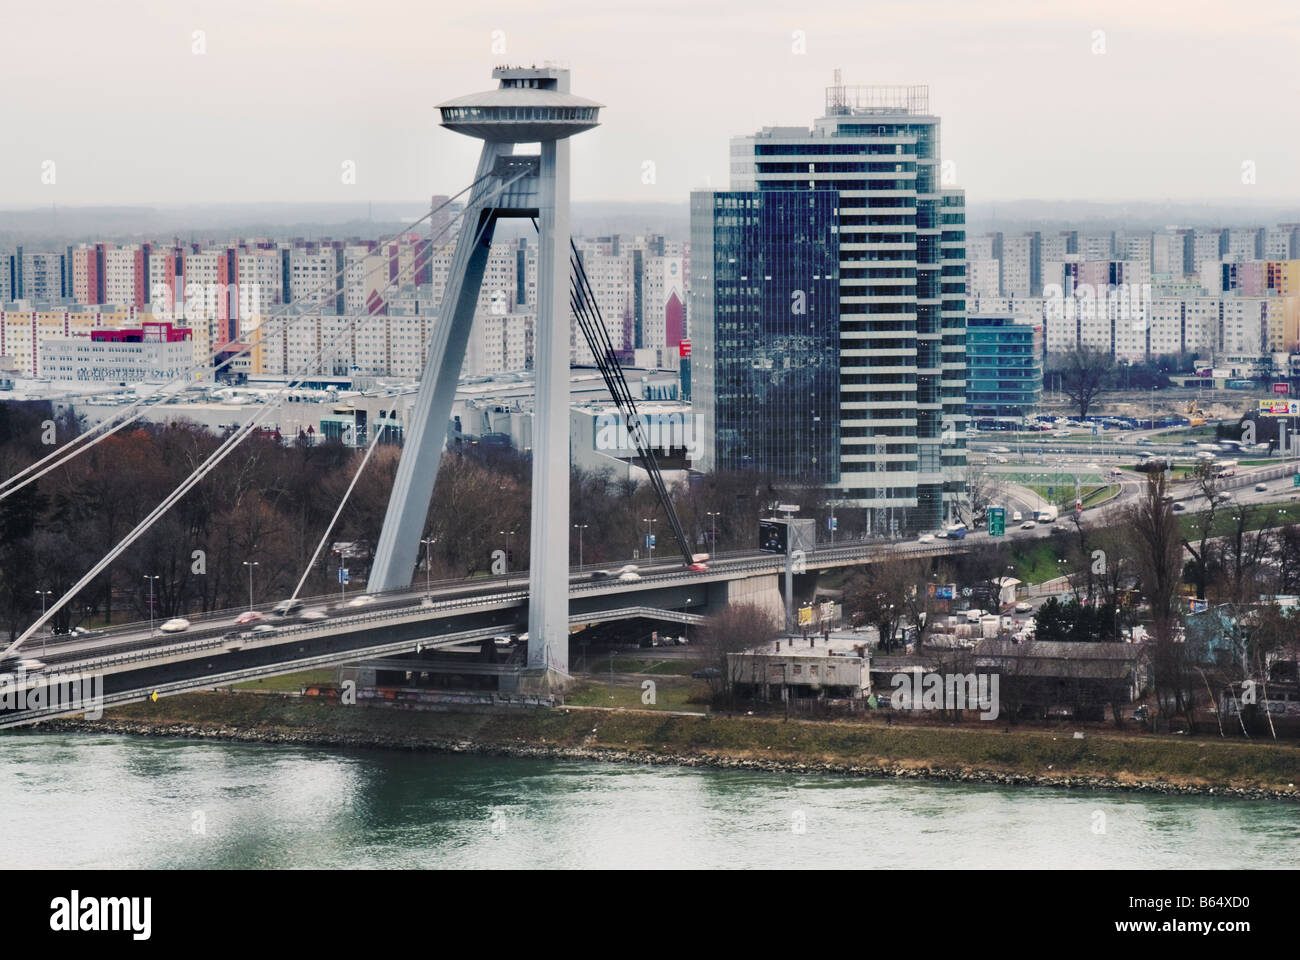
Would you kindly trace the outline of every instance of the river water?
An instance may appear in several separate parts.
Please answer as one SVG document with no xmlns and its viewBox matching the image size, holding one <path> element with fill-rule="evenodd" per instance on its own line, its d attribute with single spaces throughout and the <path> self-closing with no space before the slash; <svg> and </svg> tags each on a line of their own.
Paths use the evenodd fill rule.
<svg viewBox="0 0 1300 960">
<path fill-rule="evenodd" d="M 16 734 L 0 737 L 0 867 L 78 868 L 599 867 L 652 868 L 759 867 L 1130 867 L 1134 868 L 1290 866 L 1300 861 L 1300 806 L 1293 803 L 765 774 L 699 769 L 91 735 Z"/>
</svg>

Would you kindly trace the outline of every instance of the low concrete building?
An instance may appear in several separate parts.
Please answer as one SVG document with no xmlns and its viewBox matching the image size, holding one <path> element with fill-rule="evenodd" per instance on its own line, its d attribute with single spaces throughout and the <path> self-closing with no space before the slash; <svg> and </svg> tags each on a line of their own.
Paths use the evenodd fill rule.
<svg viewBox="0 0 1300 960">
<path fill-rule="evenodd" d="M 728 654 L 729 680 L 740 692 L 760 699 L 815 698 L 842 698 L 861 699 L 870 695 L 871 685 L 870 656 L 867 645 L 859 634 L 831 634 L 829 638 L 820 636 L 780 638 L 748 651 Z"/>
<path fill-rule="evenodd" d="M 974 670 L 999 673 L 1002 701 L 1014 711 L 1040 715 L 1101 719 L 1106 705 L 1128 704 L 1138 699 L 1145 685 L 1142 644 L 1034 641 L 1020 643 L 1002 639 L 987 639 L 979 642 L 973 653 Z"/>
</svg>

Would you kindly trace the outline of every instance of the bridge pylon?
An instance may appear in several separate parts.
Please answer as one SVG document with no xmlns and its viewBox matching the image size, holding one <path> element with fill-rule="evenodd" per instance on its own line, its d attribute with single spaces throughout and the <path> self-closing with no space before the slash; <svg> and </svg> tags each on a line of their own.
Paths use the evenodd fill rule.
<svg viewBox="0 0 1300 960">
<path fill-rule="evenodd" d="M 569 324 L 570 166 L 569 137 L 596 126 L 600 104 L 570 94 L 568 69 L 545 67 L 499 67 L 492 73 L 501 83 L 497 89 L 440 103 L 443 127 L 484 140 L 474 187 L 468 200 L 423 375 L 409 423 L 370 578 L 371 591 L 406 588 L 411 582 L 496 222 L 505 217 L 535 219 L 538 228 L 539 262 L 534 346 L 536 394 L 533 429 L 527 684 L 536 690 L 562 686 L 568 679 L 569 393 L 570 328 Z M 540 155 L 513 156 L 514 143 L 540 143 Z"/>
</svg>

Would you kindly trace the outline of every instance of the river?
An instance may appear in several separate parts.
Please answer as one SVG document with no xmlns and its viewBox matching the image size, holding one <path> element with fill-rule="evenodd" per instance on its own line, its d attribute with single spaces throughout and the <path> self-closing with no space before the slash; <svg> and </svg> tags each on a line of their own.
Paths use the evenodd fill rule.
<svg viewBox="0 0 1300 960">
<path fill-rule="evenodd" d="M 1282 866 L 1300 862 L 1300 808 L 1294 803 L 938 783 L 750 773 L 701 769 L 93 735 L 16 734 L 0 737 L 0 866 L 51 868 L 621 867 L 625 868 L 864 867 L 1041 867 L 1194 868 Z"/>
</svg>

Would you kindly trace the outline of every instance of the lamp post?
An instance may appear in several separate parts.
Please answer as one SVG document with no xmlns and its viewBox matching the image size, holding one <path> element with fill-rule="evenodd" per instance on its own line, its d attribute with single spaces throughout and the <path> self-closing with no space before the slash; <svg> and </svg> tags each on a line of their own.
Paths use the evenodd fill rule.
<svg viewBox="0 0 1300 960">
<path fill-rule="evenodd" d="M 425 546 L 426 584 L 426 595 L 431 596 L 431 546 L 437 542 L 437 538 L 422 538 L 420 542 Z"/>
<path fill-rule="evenodd" d="M 34 592 L 41 598 L 41 618 L 44 619 L 46 608 L 46 603 L 47 597 L 52 595 L 53 591 L 39 589 Z M 48 628 L 42 635 L 42 655 L 45 655 L 48 632 Z"/>
<path fill-rule="evenodd" d="M 583 532 L 590 526 L 587 524 L 573 524 L 573 527 L 579 531 L 579 570 L 583 569 Z"/>
<path fill-rule="evenodd" d="M 721 516 L 720 512 L 713 512 L 711 511 L 706 514 L 711 519 L 711 530 L 712 550 L 715 555 L 717 551 L 716 536 L 716 521 L 719 516 Z"/>
<path fill-rule="evenodd" d="M 154 632 L 154 611 L 153 588 L 153 582 L 161 578 L 160 575 L 147 575 L 143 577 L 149 584 L 149 598 L 148 602 L 150 621 L 150 635 L 152 636 Z"/>
<path fill-rule="evenodd" d="M 249 574 L 249 595 L 250 599 L 249 606 L 249 611 L 253 610 L 254 606 L 253 579 L 253 568 L 260 564 L 256 561 L 244 561 L 243 565 L 248 568 Z"/>
<path fill-rule="evenodd" d="M 506 536 L 505 576 L 506 576 L 505 584 L 509 586 L 510 566 L 510 538 L 516 531 L 499 531 L 499 535 Z"/>
</svg>

